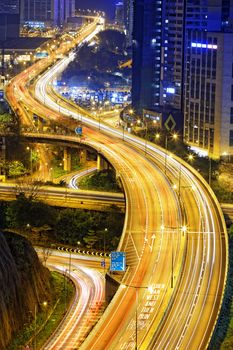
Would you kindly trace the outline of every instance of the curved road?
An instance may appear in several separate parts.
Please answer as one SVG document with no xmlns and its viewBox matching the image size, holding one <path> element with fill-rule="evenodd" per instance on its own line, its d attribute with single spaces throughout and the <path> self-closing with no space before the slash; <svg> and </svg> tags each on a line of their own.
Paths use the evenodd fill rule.
<svg viewBox="0 0 233 350">
<path fill-rule="evenodd" d="M 99 123 L 89 118 L 63 100 L 58 106 L 56 97 L 51 88 L 51 82 L 54 76 L 66 67 L 71 56 L 60 61 L 39 79 L 36 85 L 35 94 L 40 103 L 35 100 L 24 86 L 29 78 L 23 74 L 13 83 L 13 89 L 8 90 L 8 100 L 14 104 L 14 94 L 23 91 L 21 95 L 25 107 L 32 108 L 38 114 L 67 125 L 76 124 L 72 119 L 81 120 L 92 127 L 84 129 L 85 138 L 84 142 L 95 148 L 107 158 L 117 170 L 125 189 L 127 202 L 125 226 L 119 248 L 126 252 L 128 269 L 123 279 L 122 284 L 100 321 L 83 344 L 81 349 L 135 349 L 135 339 L 139 349 L 206 349 L 218 315 L 225 283 L 227 268 L 227 239 L 225 226 L 220 208 L 211 190 L 198 173 L 186 164 L 175 157 L 167 156 L 163 150 L 154 146 L 127 133 L 123 136 L 121 132 L 101 123 L 101 134 L 98 130 Z M 172 187 L 173 183 L 179 183 L 179 192 Z M 166 175 L 164 177 L 164 166 L 166 162 Z M 40 71 L 37 66 L 36 74 Z M 47 105 L 50 109 L 41 104 Z"/>
</svg>

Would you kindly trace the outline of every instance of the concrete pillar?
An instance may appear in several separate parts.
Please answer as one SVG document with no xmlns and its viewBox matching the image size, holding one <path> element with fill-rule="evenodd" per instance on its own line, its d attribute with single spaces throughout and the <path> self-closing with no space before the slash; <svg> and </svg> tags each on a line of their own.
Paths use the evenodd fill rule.
<svg viewBox="0 0 233 350">
<path fill-rule="evenodd" d="M 98 154 L 97 157 L 97 169 L 98 171 L 103 170 L 102 164 L 103 166 L 103 160 L 100 154 Z"/>
<path fill-rule="evenodd" d="M 99 154 L 97 156 L 97 169 L 98 171 L 102 170 L 109 169 L 109 165 L 107 161 Z"/>
<path fill-rule="evenodd" d="M 81 164 L 85 164 L 87 160 L 87 151 L 85 149 L 83 149 L 81 150 L 80 151 L 79 157 L 80 161 Z"/>
<path fill-rule="evenodd" d="M 42 118 L 38 117 L 38 119 L 37 126 L 38 130 L 43 131 L 43 127 L 45 124 L 44 120 Z"/>
<path fill-rule="evenodd" d="M 66 171 L 71 171 L 71 154 L 70 149 L 66 147 L 65 149 L 64 147 L 63 158 L 63 169 Z"/>
</svg>

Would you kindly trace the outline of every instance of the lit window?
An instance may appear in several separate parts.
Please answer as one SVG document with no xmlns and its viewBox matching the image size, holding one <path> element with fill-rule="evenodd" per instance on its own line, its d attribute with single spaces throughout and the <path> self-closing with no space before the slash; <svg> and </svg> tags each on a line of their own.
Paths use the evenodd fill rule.
<svg viewBox="0 0 233 350">
<path fill-rule="evenodd" d="M 166 89 L 167 93 L 174 94 L 175 92 L 175 88 L 169 87 Z"/>
</svg>

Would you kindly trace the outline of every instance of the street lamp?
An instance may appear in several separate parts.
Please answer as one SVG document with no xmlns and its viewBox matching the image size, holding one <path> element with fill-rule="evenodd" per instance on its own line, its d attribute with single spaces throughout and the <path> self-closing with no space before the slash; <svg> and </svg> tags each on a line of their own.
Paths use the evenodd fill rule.
<svg viewBox="0 0 233 350">
<path fill-rule="evenodd" d="M 173 233 L 172 236 L 172 248 L 171 265 L 171 287 L 173 290 L 174 282 L 174 255 L 173 238 Z M 180 227 L 171 227 L 162 225 L 161 227 L 161 231 L 164 232 L 165 228 L 167 229 L 176 230 L 181 230 L 183 237 L 187 231 L 187 227 L 188 226 L 184 225 Z"/>
<path fill-rule="evenodd" d="M 32 148 L 28 146 L 26 147 L 27 151 L 30 151 L 30 172 L 32 176 Z"/>
<path fill-rule="evenodd" d="M 138 305 L 138 290 L 141 289 L 145 289 L 149 291 L 151 293 L 153 292 L 153 288 L 150 286 L 138 286 L 123 284 L 121 284 L 121 287 L 124 288 L 134 288 L 136 292 L 135 297 L 136 304 L 135 313 L 135 350 L 139 349 L 138 348 L 138 311 L 137 313 Z"/>
<path fill-rule="evenodd" d="M 145 120 L 146 129 L 145 142 L 145 156 L 147 152 L 147 143 L 148 129 L 148 124 Z"/>
<path fill-rule="evenodd" d="M 103 236 L 104 240 L 104 243 L 103 241 L 104 245 L 104 257 L 103 262 L 104 272 L 104 276 L 105 274 L 105 267 L 106 263 L 105 259 L 106 249 L 106 236 L 105 236 L 108 231 L 108 228 L 105 228 L 104 231 L 104 238 Z"/>
<path fill-rule="evenodd" d="M 168 135 L 166 132 L 165 139 L 165 173 L 166 175 L 167 165 L 167 158 L 168 142 Z M 172 138 L 175 142 L 178 138 L 178 134 L 176 133 L 175 133 L 173 135 L 172 133 Z"/>
</svg>

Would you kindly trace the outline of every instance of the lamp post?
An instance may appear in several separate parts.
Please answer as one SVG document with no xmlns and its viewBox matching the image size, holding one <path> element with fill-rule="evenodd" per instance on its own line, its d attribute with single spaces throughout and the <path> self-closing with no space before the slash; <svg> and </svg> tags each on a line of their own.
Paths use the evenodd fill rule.
<svg viewBox="0 0 233 350">
<path fill-rule="evenodd" d="M 136 286 L 132 285 L 122 284 L 122 288 L 134 288 L 135 290 L 135 301 L 136 305 L 135 314 L 135 350 L 138 350 L 138 310 L 137 312 L 138 306 L 138 290 L 141 289 L 145 289 L 151 292 L 153 291 L 153 288 L 149 286 Z"/>
<path fill-rule="evenodd" d="M 30 172 L 32 176 L 32 148 L 28 146 L 27 145 L 27 149 L 26 147 L 27 151 L 30 151 Z"/>
<path fill-rule="evenodd" d="M 165 139 L 165 174 L 166 176 L 167 164 L 167 158 L 168 142 L 168 135 L 166 132 Z M 173 135 L 172 133 L 172 138 L 175 142 L 178 138 L 178 135 L 179 134 L 175 133 Z"/>
<path fill-rule="evenodd" d="M 124 133 L 125 129 L 124 128 L 124 124 L 122 124 L 123 135 L 122 136 L 123 142 L 124 140 Z"/>
<path fill-rule="evenodd" d="M 105 274 L 105 268 L 106 260 L 105 262 L 106 247 L 106 236 L 105 236 L 108 231 L 108 228 L 105 228 L 104 231 L 104 238 L 103 236 L 104 240 L 104 243 L 103 241 L 104 245 L 104 258 L 103 262 L 104 272 L 104 276 Z"/>
<path fill-rule="evenodd" d="M 148 124 L 145 120 L 146 129 L 145 142 L 145 156 L 147 152 L 147 143 L 148 129 Z"/>
<path fill-rule="evenodd" d="M 209 157 L 209 167 L 208 176 L 208 180 L 209 186 L 211 186 L 212 176 L 212 164 L 210 154 Z"/>
<path fill-rule="evenodd" d="M 37 338 L 36 340 L 37 336 L 37 331 L 36 333 L 37 329 L 37 304 L 35 304 L 34 313 L 34 350 L 38 349 L 37 348 Z"/>
<path fill-rule="evenodd" d="M 173 244 L 174 246 L 173 237 L 173 233 L 172 236 L 172 247 L 171 264 L 171 286 L 172 290 L 174 286 L 174 249 Z M 178 227 L 166 227 L 162 225 L 161 227 L 161 231 L 164 231 L 165 229 L 178 230 L 180 229 L 182 233 L 183 237 L 186 232 L 187 232 L 187 228 L 186 225 L 176 228 Z"/>
</svg>

